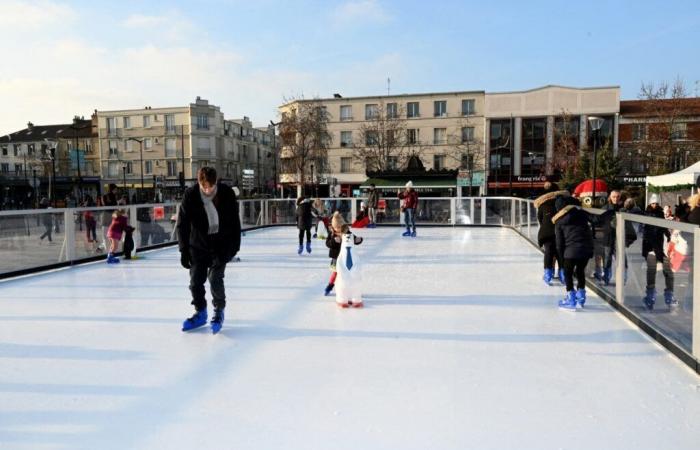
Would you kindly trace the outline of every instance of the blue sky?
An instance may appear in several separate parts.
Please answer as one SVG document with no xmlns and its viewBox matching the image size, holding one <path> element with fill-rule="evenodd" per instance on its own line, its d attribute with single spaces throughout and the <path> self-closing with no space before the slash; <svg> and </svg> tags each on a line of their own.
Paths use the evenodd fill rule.
<svg viewBox="0 0 700 450">
<path fill-rule="evenodd" d="M 67 122 L 76 114 L 88 116 L 93 110 L 186 105 L 199 95 L 220 106 L 228 119 L 247 115 L 260 127 L 276 117 L 276 107 L 291 96 L 327 97 L 337 92 L 347 96 L 386 94 L 386 78 L 391 77 L 391 93 L 402 93 L 465 90 L 508 91 L 558 84 L 578 87 L 620 85 L 623 99 L 635 99 L 642 81 L 660 82 L 681 77 L 692 95 L 700 85 L 700 8 L 698 0 L 581 2 L 559 1 L 404 1 L 370 0 L 324 1 L 222 0 L 186 1 L 123 1 L 0 0 L 3 35 L 0 51 L 5 63 L 0 64 L 0 134 L 20 129 L 30 120 L 38 124 Z"/>
</svg>

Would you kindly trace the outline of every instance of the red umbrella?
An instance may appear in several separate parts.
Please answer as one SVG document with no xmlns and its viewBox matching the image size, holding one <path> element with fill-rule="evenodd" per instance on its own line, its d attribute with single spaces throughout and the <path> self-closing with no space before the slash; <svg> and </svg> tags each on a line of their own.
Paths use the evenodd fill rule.
<svg viewBox="0 0 700 450">
<path fill-rule="evenodd" d="M 575 188 L 573 195 L 578 198 L 585 197 L 589 197 L 593 195 L 593 180 L 589 179 L 582 182 Z M 601 196 L 599 195 L 607 196 L 608 187 L 606 182 L 601 179 L 595 179 L 595 188 L 596 196 Z"/>
</svg>

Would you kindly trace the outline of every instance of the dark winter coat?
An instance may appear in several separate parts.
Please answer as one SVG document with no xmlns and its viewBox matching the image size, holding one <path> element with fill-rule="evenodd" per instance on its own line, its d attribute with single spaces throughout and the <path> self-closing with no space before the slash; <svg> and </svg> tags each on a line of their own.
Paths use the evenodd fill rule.
<svg viewBox="0 0 700 450">
<path fill-rule="evenodd" d="M 650 225 L 645 224 L 643 230 L 642 254 L 645 259 L 650 252 L 654 252 L 658 260 L 662 260 L 665 255 L 663 251 L 664 243 L 664 237 L 668 240 L 670 240 L 671 233 L 669 228 Z M 645 212 L 645 216 L 664 219 L 663 208 L 659 207 L 653 208 L 650 205 Z"/>
<path fill-rule="evenodd" d="M 593 235 L 589 217 L 579 206 L 569 205 L 559 211 L 552 219 L 555 226 L 556 244 L 556 248 L 562 258 L 566 259 L 590 259 L 593 255 Z"/>
<path fill-rule="evenodd" d="M 686 222 L 697 225 L 700 225 L 700 207 L 697 207 L 692 209 L 685 219 Z"/>
<path fill-rule="evenodd" d="M 554 191 L 548 192 L 539 197 L 534 201 L 534 205 L 537 210 L 537 219 L 539 224 L 538 237 L 538 245 L 541 247 L 547 242 L 555 240 L 555 227 L 551 220 L 556 213 L 555 202 L 557 197 L 562 196 L 568 197 L 570 195 L 568 191 L 564 190 L 556 190 Z"/>
<path fill-rule="evenodd" d="M 305 199 L 297 206 L 296 213 L 297 225 L 298 229 L 303 230 L 307 230 L 311 229 L 314 215 L 318 216 L 319 215 L 318 211 L 314 208 L 309 200 Z"/>
<path fill-rule="evenodd" d="M 379 193 L 377 189 L 371 190 L 371 188 L 368 192 L 367 204 L 368 208 L 375 208 L 375 210 L 378 206 L 379 197 Z"/>
<path fill-rule="evenodd" d="M 637 235 L 634 224 L 633 222 L 626 220 L 625 223 L 625 246 L 628 247 L 637 239 Z M 623 208 L 620 209 L 619 212 L 624 213 L 636 214 L 638 208 L 635 207 L 634 209 L 630 210 Z"/>
<path fill-rule="evenodd" d="M 328 256 L 333 259 L 337 259 L 341 250 L 341 246 L 342 239 L 340 239 L 341 242 L 338 242 L 334 239 L 341 236 L 334 234 L 332 231 L 328 236 L 326 240 L 326 245 L 329 249 L 329 253 Z M 358 236 L 353 235 L 354 237 L 354 244 L 357 245 L 361 244 L 363 242 L 363 238 Z"/>
<path fill-rule="evenodd" d="M 418 205 L 418 193 L 414 190 L 409 191 L 405 191 L 398 194 L 399 199 L 403 200 L 402 205 L 401 204 L 402 209 L 416 209 Z"/>
<path fill-rule="evenodd" d="M 208 235 L 209 225 L 198 183 L 186 190 L 179 209 L 177 225 L 179 248 L 180 252 L 189 252 L 192 259 L 196 261 L 211 258 L 215 258 L 227 262 L 239 252 L 241 240 L 241 228 L 238 202 L 234 191 L 227 185 L 218 182 L 216 195 L 213 202 L 218 214 L 219 224 L 219 231 L 213 235 Z"/>
<path fill-rule="evenodd" d="M 133 238 L 133 233 L 135 230 L 135 228 L 131 226 L 127 226 L 125 230 L 125 236 L 124 240 L 123 249 L 124 255 L 130 258 L 135 246 Z"/>
</svg>

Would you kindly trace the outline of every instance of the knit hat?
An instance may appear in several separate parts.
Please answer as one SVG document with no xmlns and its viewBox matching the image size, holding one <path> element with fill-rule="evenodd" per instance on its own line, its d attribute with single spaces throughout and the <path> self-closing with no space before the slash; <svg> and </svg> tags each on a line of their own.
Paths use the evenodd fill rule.
<svg viewBox="0 0 700 450">
<path fill-rule="evenodd" d="M 410 188 L 414 187 L 413 186 L 413 185 L 412 181 L 409 180 L 405 185 L 405 187 Z"/>
<path fill-rule="evenodd" d="M 654 203 L 656 203 L 658 204 L 659 202 L 657 194 L 652 194 L 649 199 L 648 204 L 650 205 Z"/>
<path fill-rule="evenodd" d="M 331 221 L 331 227 L 335 230 L 341 230 L 342 226 L 346 223 L 339 211 L 335 211 L 337 212 L 334 212 Z"/>
</svg>

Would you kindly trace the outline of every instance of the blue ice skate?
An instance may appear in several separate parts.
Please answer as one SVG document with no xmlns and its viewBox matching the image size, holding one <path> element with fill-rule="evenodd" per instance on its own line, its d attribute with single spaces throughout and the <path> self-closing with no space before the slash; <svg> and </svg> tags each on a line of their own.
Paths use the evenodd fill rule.
<svg viewBox="0 0 700 450">
<path fill-rule="evenodd" d="M 675 298 L 673 294 L 673 291 L 666 289 L 664 292 L 664 298 L 665 302 L 669 307 L 672 306 L 677 306 L 678 302 Z"/>
<path fill-rule="evenodd" d="M 182 331 L 184 332 L 192 330 L 200 327 L 206 324 L 208 315 L 207 314 L 207 310 L 203 309 L 194 313 L 194 315 L 183 322 Z"/>
<path fill-rule="evenodd" d="M 656 290 L 653 288 L 647 288 L 645 297 L 643 298 L 643 302 L 646 308 L 651 311 L 653 309 L 656 297 Z"/>
<path fill-rule="evenodd" d="M 578 289 L 575 296 L 577 304 L 580 308 L 583 308 L 585 304 L 586 300 L 586 293 L 585 289 Z"/>
<path fill-rule="evenodd" d="M 213 334 L 217 334 L 221 329 L 224 322 L 224 309 L 218 308 L 214 310 L 214 315 L 210 323 L 212 332 Z"/>
<path fill-rule="evenodd" d="M 301 255 L 303 252 L 303 245 L 300 244 L 298 247 L 298 252 L 297 250 L 298 255 Z"/>
<path fill-rule="evenodd" d="M 113 264 L 120 263 L 120 262 L 119 258 L 115 257 L 112 253 L 109 253 L 106 262 L 109 264 Z"/>
<path fill-rule="evenodd" d="M 306 244 L 306 249 L 307 253 L 311 254 L 312 250 L 311 248 L 311 244 L 312 243 L 308 242 Z"/>
<path fill-rule="evenodd" d="M 546 285 L 550 286 L 552 285 L 553 273 L 553 269 L 545 268 L 544 270 L 543 281 L 544 281 Z"/>
<path fill-rule="evenodd" d="M 409 230 L 408 230 L 401 234 L 403 235 L 401 236 L 408 237 L 411 235 L 411 231 Z"/>
<path fill-rule="evenodd" d="M 575 311 L 577 302 L 576 301 L 576 295 L 574 291 L 568 291 L 565 298 L 559 301 L 558 304 L 559 308 L 570 311 Z"/>
<path fill-rule="evenodd" d="M 328 284 L 324 290 L 324 294 L 325 296 L 329 296 L 334 287 L 334 284 Z"/>
<path fill-rule="evenodd" d="M 411 233 L 411 237 L 416 237 L 416 235 L 417 235 L 415 230 Z"/>
<path fill-rule="evenodd" d="M 606 286 L 610 284 L 610 281 L 612 277 L 612 271 L 609 267 L 608 269 L 605 269 L 602 276 L 602 280 L 603 282 Z"/>
<path fill-rule="evenodd" d="M 603 274 L 600 270 L 596 269 L 593 275 L 593 278 L 600 282 L 603 280 Z"/>
</svg>

